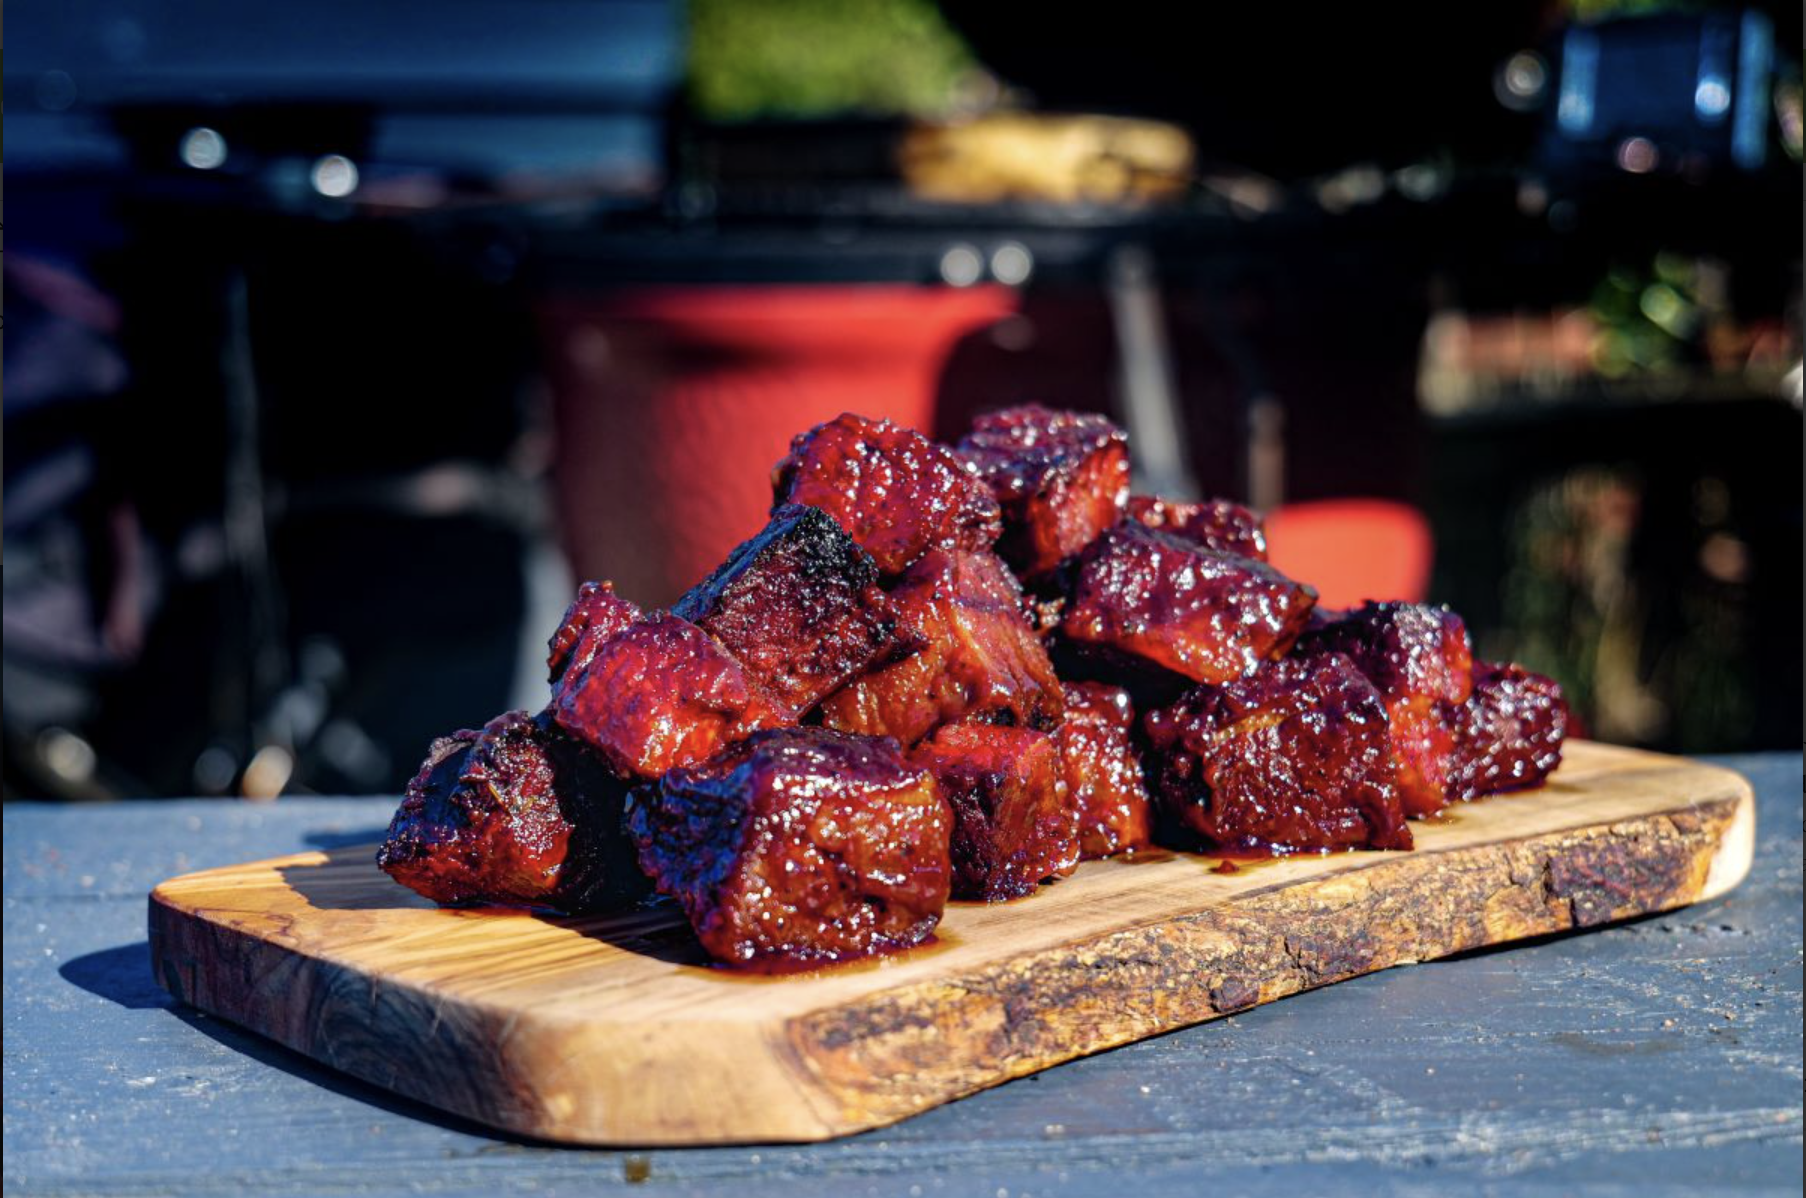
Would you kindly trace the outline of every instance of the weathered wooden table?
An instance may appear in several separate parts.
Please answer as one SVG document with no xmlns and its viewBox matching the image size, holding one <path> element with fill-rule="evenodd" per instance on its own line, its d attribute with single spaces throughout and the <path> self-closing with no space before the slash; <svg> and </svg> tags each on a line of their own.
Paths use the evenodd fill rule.
<svg viewBox="0 0 1806 1198">
<path fill-rule="evenodd" d="M 1377 974 L 1068 1065 L 968 1098 L 880 1132 L 817 1146 L 638 1152 L 582 1151 L 517 1142 L 387 1095 L 169 1000 L 150 976 L 143 920 L 148 887 L 180 871 L 375 838 L 392 805 L 382 800 L 291 800 L 268 806 L 189 802 L 62 808 L 10 804 L 5 811 L 5 1192 L 9 1194 L 578 1194 L 639 1185 L 644 1193 L 927 1195 L 1452 1193 L 1648 1195 L 1801 1192 L 1801 757 L 1777 754 L 1723 760 L 1755 781 L 1761 817 L 1756 865 L 1743 887 L 1721 901 L 1622 926 Z"/>
</svg>

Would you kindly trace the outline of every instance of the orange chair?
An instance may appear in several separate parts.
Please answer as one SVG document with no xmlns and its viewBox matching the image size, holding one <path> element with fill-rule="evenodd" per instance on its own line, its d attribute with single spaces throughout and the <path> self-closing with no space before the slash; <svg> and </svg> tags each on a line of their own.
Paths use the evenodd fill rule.
<svg viewBox="0 0 1806 1198">
<path fill-rule="evenodd" d="M 1318 589 L 1321 605 L 1336 608 L 1353 607 L 1366 600 L 1422 602 L 1427 592 L 1433 558 L 1433 541 L 1428 521 L 1420 511 L 1402 503 L 1370 499 L 1345 499 L 1282 505 L 1268 515 L 1265 522 L 1271 562 L 1281 571 Z"/>
</svg>

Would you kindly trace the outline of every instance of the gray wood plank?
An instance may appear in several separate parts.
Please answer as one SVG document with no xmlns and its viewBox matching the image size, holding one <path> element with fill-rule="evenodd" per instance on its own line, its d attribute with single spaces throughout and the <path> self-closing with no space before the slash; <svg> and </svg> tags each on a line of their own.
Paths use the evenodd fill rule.
<svg viewBox="0 0 1806 1198">
<path fill-rule="evenodd" d="M 148 975 L 143 896 L 156 881 L 182 871 L 374 837 L 390 811 L 386 800 L 287 800 L 271 805 L 177 802 L 69 808 L 16 804 L 5 809 L 5 1189 L 8 1194 L 559 1194 L 621 1189 L 704 1194 L 1058 1195 L 1199 1193 L 1442 1194 L 1456 1188 L 1515 1194 L 1799 1193 L 1801 1182 L 1801 757 L 1776 754 L 1725 760 L 1756 781 L 1762 823 L 1757 861 L 1745 886 L 1720 901 L 1633 924 L 1374 975 L 1071 1064 L 963 1100 L 883 1131 L 827 1145 L 622 1153 L 573 1150 L 516 1142 L 386 1095 L 169 1000 Z"/>
</svg>

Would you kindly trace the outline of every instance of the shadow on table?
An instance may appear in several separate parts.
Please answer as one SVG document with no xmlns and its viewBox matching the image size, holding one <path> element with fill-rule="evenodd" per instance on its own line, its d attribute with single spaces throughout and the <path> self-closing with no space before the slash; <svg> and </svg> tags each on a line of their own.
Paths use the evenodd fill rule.
<svg viewBox="0 0 1806 1198">
<path fill-rule="evenodd" d="M 152 970 L 148 941 L 141 941 L 76 957 L 62 965 L 58 973 L 72 985 L 132 1010 L 166 1008 L 173 1017 L 219 1044 L 270 1067 L 305 1080 L 329 1092 L 455 1132 L 522 1147 L 570 1147 L 494 1129 L 401 1096 L 332 1069 L 271 1040 L 176 1001 L 156 983 Z"/>
<path fill-rule="evenodd" d="M 1710 911 L 1720 900 L 1716 900 L 1668 911 L 1651 912 L 1609 922 L 1586 926 L 1577 926 L 1477 947 L 1430 959 L 1427 963 L 1457 962 L 1480 959 L 1518 952 L 1537 947 L 1578 940 L 1595 934 L 1621 930 L 1637 933 L 1648 931 L 1647 925 L 1657 924 L 1680 913 Z"/>
<path fill-rule="evenodd" d="M 371 827 L 347 832 L 334 829 L 309 832 L 303 836 L 303 840 L 309 847 L 327 851 L 364 845 L 375 845 L 381 842 L 387 834 L 387 825 L 376 825 Z"/>
<path fill-rule="evenodd" d="M 83 955 L 65 962 L 58 971 L 63 979 L 84 990 L 131 1010 L 173 1007 L 175 1001 L 156 981 L 152 973 L 147 940 Z"/>
</svg>

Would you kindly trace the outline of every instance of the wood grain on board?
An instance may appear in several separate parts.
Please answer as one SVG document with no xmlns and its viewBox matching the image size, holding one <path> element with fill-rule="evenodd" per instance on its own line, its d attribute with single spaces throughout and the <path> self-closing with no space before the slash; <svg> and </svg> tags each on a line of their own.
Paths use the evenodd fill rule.
<svg viewBox="0 0 1806 1198">
<path fill-rule="evenodd" d="M 1024 901 L 951 905 L 935 943 L 897 956 L 790 976 L 745 975 L 709 966 L 677 912 L 668 906 L 580 920 L 501 910 L 441 911 L 377 871 L 371 845 L 317 852 L 183 875 L 152 891 L 149 935 L 157 977 L 177 997 L 373 1083 L 495 1127 L 552 1140 L 621 1146 L 819 1140 L 883 1125 L 976 1090 L 1073 1058 L 1385 967 L 1685 905 L 1726 892 L 1747 873 L 1755 836 L 1750 787 L 1734 772 L 1673 757 L 1571 742 L 1566 763 L 1545 788 L 1457 806 L 1448 818 L 1416 825 L 1417 851 L 1280 859 L 1218 874 L 1215 860 L 1184 855 L 1093 863 Z"/>
</svg>

